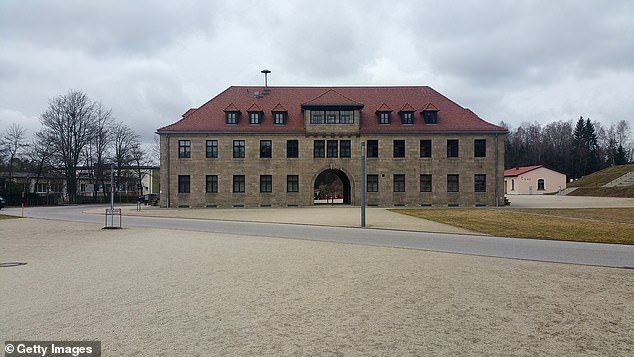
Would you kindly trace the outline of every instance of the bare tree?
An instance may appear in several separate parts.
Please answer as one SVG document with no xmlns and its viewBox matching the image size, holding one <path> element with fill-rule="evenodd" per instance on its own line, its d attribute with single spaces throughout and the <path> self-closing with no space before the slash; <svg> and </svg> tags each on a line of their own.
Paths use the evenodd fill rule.
<svg viewBox="0 0 634 357">
<path fill-rule="evenodd" d="M 132 161 L 132 152 L 134 148 L 140 145 L 139 140 L 139 135 L 134 132 L 130 127 L 122 123 L 118 123 L 113 126 L 112 132 L 113 150 L 113 160 L 117 169 L 117 180 L 121 180 L 122 169 L 124 166 L 129 165 Z"/>
<path fill-rule="evenodd" d="M 4 152 L 6 152 L 9 159 L 8 166 L 8 179 L 11 180 L 13 172 L 13 166 L 14 160 L 29 146 L 26 142 L 26 129 L 20 125 L 13 122 L 0 137 L 0 144 L 2 147 Z"/>
<path fill-rule="evenodd" d="M 108 150 L 112 143 L 112 132 L 113 122 L 110 109 L 106 109 L 101 103 L 95 103 L 95 124 L 92 139 L 86 147 L 86 153 L 87 165 L 91 170 L 94 175 L 94 181 L 105 188 L 105 161 Z M 104 197 L 107 196 L 106 190 L 103 190 Z"/>
<path fill-rule="evenodd" d="M 33 140 L 27 155 L 32 162 L 36 165 L 37 169 L 37 174 L 35 184 L 36 190 L 43 172 L 45 167 L 49 166 L 50 160 L 53 153 L 50 147 L 44 139 L 44 135 L 41 131 L 36 133 L 35 137 Z"/>
<path fill-rule="evenodd" d="M 92 139 L 95 126 L 95 104 L 89 99 L 85 93 L 78 91 L 71 91 L 66 94 L 50 100 L 48 109 L 40 116 L 43 127 L 41 139 L 48 144 L 53 152 L 53 157 L 64 167 L 68 196 L 71 202 L 77 202 L 77 167 L 86 146 Z"/>
<path fill-rule="evenodd" d="M 144 194 L 143 190 L 143 186 L 142 182 L 145 175 L 146 174 L 142 171 L 142 167 L 148 164 L 148 160 L 147 156 L 142 148 L 140 144 L 134 146 L 131 151 L 131 158 L 135 167 L 136 173 L 137 182 L 137 186 L 139 191 L 139 196 L 142 196 Z"/>
</svg>

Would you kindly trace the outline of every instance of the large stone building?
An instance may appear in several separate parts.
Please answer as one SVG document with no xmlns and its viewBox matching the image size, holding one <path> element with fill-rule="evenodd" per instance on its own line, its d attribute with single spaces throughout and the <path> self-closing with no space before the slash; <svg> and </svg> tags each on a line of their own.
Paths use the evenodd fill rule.
<svg viewBox="0 0 634 357">
<path fill-rule="evenodd" d="M 336 174 L 341 179 L 343 204 L 361 205 L 361 165 L 362 145 L 366 154 L 366 197 L 368 206 L 494 206 L 502 202 L 505 129 L 489 123 L 427 86 L 361 87 L 268 87 L 232 86 L 198 108 L 188 109 L 179 121 L 159 129 L 161 152 L 161 205 L 165 207 L 266 207 L 309 206 L 314 204 L 315 182 L 322 173 Z"/>
</svg>

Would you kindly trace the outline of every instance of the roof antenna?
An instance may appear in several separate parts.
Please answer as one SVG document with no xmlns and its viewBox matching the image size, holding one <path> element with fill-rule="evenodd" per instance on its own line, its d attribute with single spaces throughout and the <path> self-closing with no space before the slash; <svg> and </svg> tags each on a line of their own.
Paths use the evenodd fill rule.
<svg viewBox="0 0 634 357">
<path fill-rule="evenodd" d="M 267 69 L 265 69 L 261 71 L 265 76 L 265 83 L 264 94 L 268 94 L 269 91 L 270 93 L 270 89 L 268 89 L 268 74 L 272 72 L 271 71 Z"/>
</svg>

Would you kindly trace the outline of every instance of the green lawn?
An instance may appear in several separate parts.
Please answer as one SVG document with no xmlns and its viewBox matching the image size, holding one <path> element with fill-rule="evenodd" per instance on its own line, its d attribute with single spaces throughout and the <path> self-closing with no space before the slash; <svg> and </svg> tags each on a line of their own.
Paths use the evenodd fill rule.
<svg viewBox="0 0 634 357">
<path fill-rule="evenodd" d="M 502 208 L 430 208 L 426 209 L 395 209 L 391 211 L 443 223 L 477 232 L 498 236 L 591 242 L 634 244 L 634 208 L 584 209 L 524 209 Z"/>
<path fill-rule="evenodd" d="M 5 219 L 9 219 L 18 218 L 20 217 L 7 215 L 1 214 L 0 215 L 0 220 Z"/>
</svg>

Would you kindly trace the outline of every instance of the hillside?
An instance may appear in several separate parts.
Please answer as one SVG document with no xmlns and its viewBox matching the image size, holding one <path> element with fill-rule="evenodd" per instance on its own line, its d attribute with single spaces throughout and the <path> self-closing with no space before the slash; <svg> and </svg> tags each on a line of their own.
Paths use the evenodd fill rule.
<svg viewBox="0 0 634 357">
<path fill-rule="evenodd" d="M 596 172 L 586 176 L 567 185 L 568 188 L 577 187 L 578 189 L 570 193 L 571 196 L 588 196 L 611 197 L 621 197 L 634 198 L 634 186 L 608 187 L 604 187 L 602 186 L 616 179 L 629 172 L 634 172 L 634 164 L 613 166 Z"/>
</svg>

